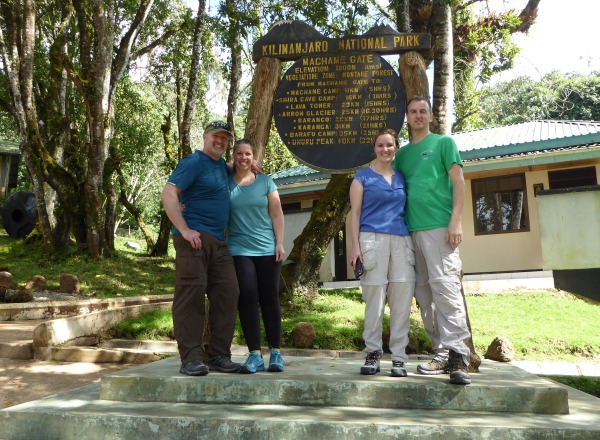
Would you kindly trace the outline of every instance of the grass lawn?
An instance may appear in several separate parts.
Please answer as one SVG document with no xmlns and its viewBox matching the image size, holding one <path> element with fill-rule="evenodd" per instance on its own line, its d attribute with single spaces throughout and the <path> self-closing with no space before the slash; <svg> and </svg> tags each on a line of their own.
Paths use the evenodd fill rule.
<svg viewBox="0 0 600 440">
<path fill-rule="evenodd" d="M 75 274 L 79 279 L 83 295 L 104 298 L 123 296 L 155 295 L 172 294 L 175 281 L 174 266 L 174 252 L 165 258 L 157 258 L 149 257 L 144 254 L 145 242 L 131 238 L 115 237 L 115 257 L 108 259 L 94 260 L 77 252 L 59 259 L 50 259 L 42 255 L 40 244 L 25 245 L 24 240 L 9 238 L 3 228 L 0 232 L 0 270 L 7 270 L 12 274 L 15 286 L 23 286 L 32 276 L 41 275 L 47 279 L 47 291 L 58 291 L 60 276 L 64 274 Z M 124 246 L 127 241 L 134 241 L 142 246 L 142 250 L 134 250 Z"/>
<path fill-rule="evenodd" d="M 489 294 L 478 296 L 467 296 L 467 303 L 475 346 L 478 352 L 484 353 L 491 341 L 498 336 L 505 336 L 513 343 L 516 360 L 560 360 L 565 361 L 600 360 L 600 306 L 591 304 L 572 295 L 562 292 L 543 291 L 499 294 Z"/>
<path fill-rule="evenodd" d="M 508 338 L 515 348 L 515 360 L 591 362 L 600 361 L 600 307 L 586 302 L 569 294 L 546 291 L 537 292 L 505 293 L 466 296 L 476 350 L 481 357 L 495 337 L 502 336 Z M 340 350 L 359 350 L 363 349 L 362 332 L 364 307 L 359 289 L 323 289 L 315 299 L 302 298 L 293 302 L 289 300 L 283 301 L 282 346 L 292 348 L 292 331 L 297 323 L 305 321 L 313 323 L 317 336 L 313 348 Z M 153 313 L 141 318 L 124 321 L 111 332 L 112 336 L 142 339 L 169 339 L 173 336 L 169 310 Z M 416 351 L 421 352 L 431 349 L 423 329 L 418 309 L 414 305 L 411 314 L 412 325 L 411 334 Z M 236 329 L 234 343 L 246 345 L 239 324 Z M 384 319 L 384 329 L 389 324 L 387 315 Z"/>
</svg>

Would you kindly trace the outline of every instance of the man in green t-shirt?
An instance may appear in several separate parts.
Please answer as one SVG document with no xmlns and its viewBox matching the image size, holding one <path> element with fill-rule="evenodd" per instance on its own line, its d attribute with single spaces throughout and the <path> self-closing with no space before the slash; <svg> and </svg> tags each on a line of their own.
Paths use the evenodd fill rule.
<svg viewBox="0 0 600 440">
<path fill-rule="evenodd" d="M 420 308 L 426 330 L 436 351 L 436 355 L 432 361 L 418 365 L 417 370 L 423 374 L 437 374 L 450 373 L 450 383 L 465 385 L 471 382 L 467 369 L 470 357 L 470 351 L 466 343 L 470 337 L 460 283 L 461 264 L 458 247 L 462 239 L 461 213 L 464 202 L 465 185 L 461 161 L 456 144 L 451 137 L 431 133 L 429 126 L 433 119 L 429 99 L 417 95 L 407 102 L 407 121 L 411 135 L 411 142 L 397 151 L 395 158 L 395 167 L 405 175 L 407 186 L 407 221 L 415 248 L 415 266 L 416 276 L 415 297 Z"/>
</svg>

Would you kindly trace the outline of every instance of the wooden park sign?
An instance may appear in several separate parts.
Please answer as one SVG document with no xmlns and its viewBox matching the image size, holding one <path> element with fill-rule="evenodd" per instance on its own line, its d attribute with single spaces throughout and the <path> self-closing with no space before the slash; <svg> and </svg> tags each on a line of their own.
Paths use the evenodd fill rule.
<svg viewBox="0 0 600 440">
<path fill-rule="evenodd" d="M 280 82 L 275 94 L 273 109 L 275 124 L 281 139 L 293 155 L 301 162 L 313 168 L 335 172 L 346 172 L 354 170 L 368 163 L 374 158 L 373 145 L 374 136 L 382 128 L 391 128 L 399 132 L 403 125 L 406 101 L 403 84 L 395 70 L 381 55 L 430 47 L 430 34 L 401 34 L 394 31 L 388 26 L 375 26 L 363 35 L 333 39 L 326 38 L 305 23 L 298 21 L 277 24 L 262 38 L 256 42 L 253 48 L 253 57 L 256 62 L 263 57 L 271 57 L 295 62 L 286 72 Z"/>
</svg>

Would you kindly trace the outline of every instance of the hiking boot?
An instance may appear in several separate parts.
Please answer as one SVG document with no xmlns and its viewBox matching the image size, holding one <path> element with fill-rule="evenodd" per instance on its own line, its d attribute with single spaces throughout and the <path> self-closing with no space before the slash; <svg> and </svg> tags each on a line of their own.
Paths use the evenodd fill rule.
<svg viewBox="0 0 600 440">
<path fill-rule="evenodd" d="M 405 377 L 407 376 L 407 372 L 404 365 L 404 362 L 396 360 L 392 360 L 392 363 L 391 376 L 396 377 Z"/>
<path fill-rule="evenodd" d="M 260 353 L 255 352 L 251 352 L 246 360 L 239 370 L 240 373 L 250 374 L 259 371 L 265 371 L 264 361 Z"/>
<path fill-rule="evenodd" d="M 467 371 L 467 366 L 463 359 L 462 355 L 451 350 L 450 349 L 449 354 L 448 368 L 450 375 L 450 384 L 466 385 L 471 383 L 471 379 Z"/>
<path fill-rule="evenodd" d="M 381 354 L 378 352 L 369 352 L 366 357 L 365 364 L 361 368 L 360 373 L 364 375 L 373 375 L 380 371 L 380 360 Z"/>
<path fill-rule="evenodd" d="M 431 375 L 436 375 L 448 373 L 448 361 L 438 357 L 436 357 L 427 363 L 417 365 L 417 370 L 420 374 Z"/>
<path fill-rule="evenodd" d="M 192 376 L 202 376 L 207 375 L 209 371 L 208 367 L 198 360 L 194 360 L 182 365 L 181 364 L 180 373 Z"/>
<path fill-rule="evenodd" d="M 284 368 L 284 361 L 282 356 L 280 352 L 278 351 L 272 350 L 270 355 L 268 371 L 271 372 L 283 372 Z"/>
<path fill-rule="evenodd" d="M 209 359 L 208 363 L 208 367 L 210 371 L 217 371 L 229 373 L 237 372 L 240 368 L 241 365 L 238 363 L 232 362 L 229 356 L 221 355 L 223 356 L 217 356 Z"/>
</svg>

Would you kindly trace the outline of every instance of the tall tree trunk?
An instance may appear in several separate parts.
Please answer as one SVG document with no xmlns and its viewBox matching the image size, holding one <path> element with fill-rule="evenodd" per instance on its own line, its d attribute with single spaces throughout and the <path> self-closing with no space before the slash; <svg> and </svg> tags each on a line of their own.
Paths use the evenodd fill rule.
<svg viewBox="0 0 600 440">
<path fill-rule="evenodd" d="M 143 234 L 145 239 L 148 253 L 152 253 L 154 249 L 156 249 L 152 234 L 152 233 L 146 225 L 142 215 L 138 207 L 128 199 L 125 190 L 126 184 L 125 179 L 121 171 L 117 170 L 118 179 L 119 181 L 121 190 L 119 196 L 119 201 L 133 217 Z M 167 235 L 167 244 L 168 242 L 168 233 Z M 166 252 L 162 255 L 166 255 Z"/>
<path fill-rule="evenodd" d="M 168 247 L 171 229 L 173 225 L 163 208 L 160 212 L 160 224 L 157 238 L 152 249 L 149 251 L 152 256 L 166 256 L 168 252 Z M 161 126 L 161 130 L 163 137 L 164 148 L 168 166 L 170 170 L 174 170 L 178 162 L 181 158 L 180 154 L 181 148 L 177 149 L 177 154 L 171 142 L 171 131 L 172 125 L 171 114 L 165 116 L 165 121 Z M 178 98 L 178 110 L 180 100 Z M 180 76 L 178 71 L 178 77 Z"/>
<path fill-rule="evenodd" d="M 241 55 L 242 51 L 241 38 L 241 34 L 234 11 L 236 11 L 236 5 L 234 0 L 226 0 L 227 8 L 229 15 L 229 21 L 234 24 L 229 30 L 227 38 L 228 44 L 231 51 L 231 59 L 230 82 L 227 100 L 227 121 L 235 135 L 237 131 L 235 121 L 235 117 L 237 113 L 237 102 L 242 74 L 242 59 Z M 226 159 L 228 162 L 231 158 L 232 150 L 230 145 L 226 151 Z"/>
<path fill-rule="evenodd" d="M 345 224 L 346 217 L 350 209 L 349 191 L 352 178 L 352 174 L 334 174 L 324 191 L 323 196 L 316 205 L 309 221 L 301 233 L 294 241 L 293 249 L 288 258 L 292 263 L 283 267 L 282 274 L 285 283 L 291 294 L 314 294 L 318 288 L 320 267 L 328 246 Z"/>
<path fill-rule="evenodd" d="M 451 133 L 452 121 L 452 108 L 454 100 L 453 77 L 454 79 L 453 64 L 453 40 L 451 10 L 449 3 L 444 0 L 434 0 L 432 12 L 432 28 L 434 47 L 434 65 L 433 98 L 432 109 L 435 116 L 432 132 L 449 135 Z"/>
<path fill-rule="evenodd" d="M 115 171 L 112 170 L 105 172 L 103 186 L 103 190 L 106 200 L 104 210 L 104 237 L 105 241 L 104 256 L 110 256 L 114 251 L 114 240 L 116 225 L 117 207 L 118 197 L 112 177 Z"/>
<path fill-rule="evenodd" d="M 164 209 L 160 213 L 160 217 L 161 219 L 159 228 L 158 237 L 150 253 L 151 256 L 166 256 L 168 252 L 168 248 L 170 236 L 170 232 L 173 226 Z"/>
<path fill-rule="evenodd" d="M 46 197 L 44 183 L 45 179 L 42 165 L 43 155 L 38 155 L 41 140 L 37 123 L 35 102 L 33 98 L 33 79 L 35 35 L 35 2 L 31 0 L 25 0 L 23 4 L 22 15 L 19 14 L 17 2 L 13 5 L 13 9 L 8 12 L 11 16 L 4 19 L 13 26 L 7 28 L 7 40 L 5 41 L 3 32 L 0 27 L 0 43 L 2 47 L 4 67 L 9 80 L 10 91 L 15 109 L 15 117 L 19 130 L 21 150 L 28 170 L 32 179 L 38 207 L 38 227 L 42 235 L 45 251 L 50 254 L 55 251 L 55 244 L 52 234 L 53 229 L 47 212 Z M 20 23 L 22 27 L 22 31 L 17 30 Z"/>
<path fill-rule="evenodd" d="M 429 84 L 426 72 L 426 65 L 425 60 L 417 51 L 410 51 L 401 55 L 399 67 L 401 77 L 404 87 L 407 100 L 415 96 L 422 96 L 429 97 Z"/>
<path fill-rule="evenodd" d="M 193 117 L 195 112 L 198 83 L 198 76 L 202 51 L 202 30 L 204 23 L 206 2 L 203 0 L 199 0 L 198 5 L 198 9 L 194 34 L 194 38 L 187 94 L 183 117 L 181 124 L 180 141 L 180 145 L 182 156 L 186 156 L 192 153 L 190 142 L 190 133 Z"/>
<path fill-rule="evenodd" d="M 268 141 L 272 121 L 273 111 L 273 102 L 276 90 L 279 83 L 281 72 L 281 61 L 274 58 L 261 58 L 257 64 L 253 81 L 253 89 L 248 112 L 247 123 L 245 129 L 244 137 L 250 140 L 255 147 L 255 159 L 261 164 L 264 158 L 265 148 Z"/>
<path fill-rule="evenodd" d="M 402 80 L 407 101 L 416 96 L 421 96 L 429 98 L 429 84 L 426 72 L 426 65 L 425 60 L 417 51 L 410 51 L 401 55 L 399 65 L 400 76 Z M 407 127 L 410 138 L 411 132 L 410 127 Z"/>
<path fill-rule="evenodd" d="M 49 62 L 50 82 L 48 88 L 33 86 L 34 56 L 41 43 L 36 42 L 36 6 L 34 0 L 25 0 L 1 7 L 3 21 L 0 29 L 6 29 L 8 39 L 0 33 L 5 72 L 8 78 L 15 119 L 18 126 L 23 155 L 34 186 L 38 211 L 38 228 L 42 234 L 46 252 L 52 254 L 66 250 L 71 231 L 80 246 L 86 246 L 91 257 L 99 258 L 105 250 L 111 251 L 110 226 L 112 212 L 104 194 L 104 169 L 113 132 L 114 111 L 113 104 L 115 90 L 129 62 L 132 47 L 154 0 L 141 0 L 128 28 L 119 33 L 121 40 L 117 42 L 115 37 L 116 3 L 112 0 L 93 0 L 65 4 L 57 32 L 39 38 L 48 38 L 43 44 L 50 43 Z M 66 76 L 74 85 L 85 108 L 85 134 L 76 139 L 70 136 L 66 114 Z M 42 62 L 38 67 L 42 71 L 47 66 Z M 72 25 L 71 16 L 78 18 Z"/>
<path fill-rule="evenodd" d="M 432 109 L 435 117 L 431 128 L 432 132 L 440 134 L 451 134 L 452 120 L 452 108 L 454 101 L 453 38 L 452 15 L 449 3 L 444 0 L 434 0 L 432 10 L 432 37 L 434 44 L 433 50 L 434 62 L 434 80 Z M 465 310 L 467 325 L 470 335 L 466 343 L 470 351 L 469 371 L 478 372 L 481 361 L 475 350 L 465 294 L 461 277 L 461 293 Z"/>
<path fill-rule="evenodd" d="M 398 0 L 396 3 L 396 11 L 397 23 L 398 31 L 402 33 L 410 33 L 411 29 L 409 9 L 409 0 Z"/>
</svg>

